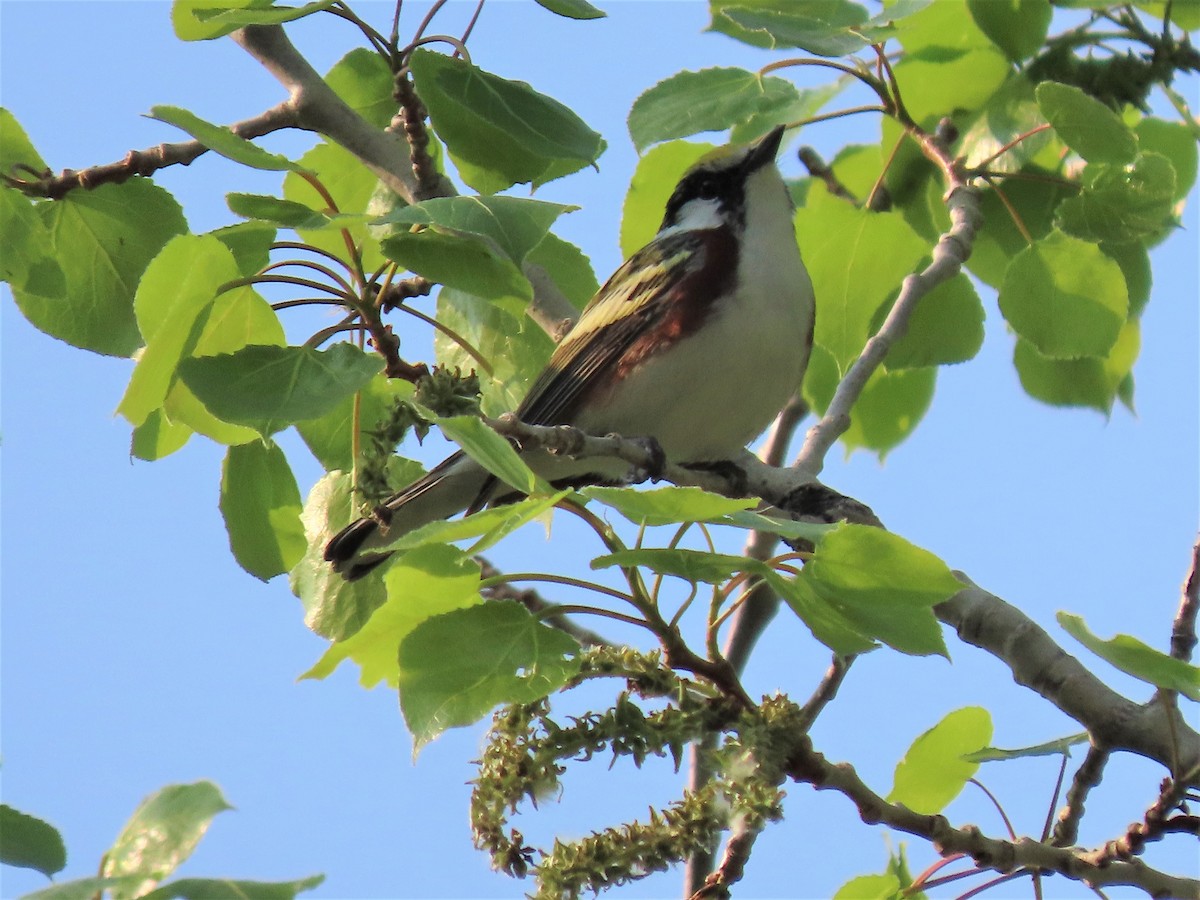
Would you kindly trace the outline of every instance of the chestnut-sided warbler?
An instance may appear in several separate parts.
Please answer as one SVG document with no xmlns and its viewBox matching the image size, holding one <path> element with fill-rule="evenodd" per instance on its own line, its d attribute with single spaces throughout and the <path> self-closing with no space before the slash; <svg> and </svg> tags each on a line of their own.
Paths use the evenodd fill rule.
<svg viewBox="0 0 1200 900">
<path fill-rule="evenodd" d="M 810 353 L 814 318 L 814 293 L 797 245 L 790 194 L 774 161 L 784 132 L 779 126 L 752 145 L 723 147 L 703 157 L 683 175 L 669 200 L 659 233 L 616 271 L 589 303 L 515 413 L 522 422 L 537 425 L 571 424 L 590 434 L 654 437 L 668 460 L 684 464 L 722 461 L 735 455 L 767 426 L 800 385 Z M 387 558 L 386 545 L 421 525 L 483 506 L 511 490 L 460 451 L 332 538 L 324 555 L 346 579 L 358 578 Z M 529 466 L 544 479 L 559 483 L 613 482 L 628 472 L 627 465 L 608 458 L 570 459 L 539 450 L 523 454 Z"/>
</svg>

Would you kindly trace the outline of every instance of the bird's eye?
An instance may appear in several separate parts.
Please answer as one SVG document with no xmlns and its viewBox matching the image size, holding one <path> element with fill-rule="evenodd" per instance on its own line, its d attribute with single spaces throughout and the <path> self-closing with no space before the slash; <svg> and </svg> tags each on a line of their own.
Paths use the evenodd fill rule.
<svg viewBox="0 0 1200 900">
<path fill-rule="evenodd" d="M 710 199 L 718 196 L 720 192 L 720 184 L 718 179 L 712 175 L 703 175 L 695 182 L 695 193 L 697 197 L 705 199 Z"/>
</svg>

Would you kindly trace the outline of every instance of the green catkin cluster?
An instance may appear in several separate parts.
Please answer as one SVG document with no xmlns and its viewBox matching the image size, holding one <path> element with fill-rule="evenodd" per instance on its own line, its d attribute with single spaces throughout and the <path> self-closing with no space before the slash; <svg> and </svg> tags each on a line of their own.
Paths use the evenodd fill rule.
<svg viewBox="0 0 1200 900">
<path fill-rule="evenodd" d="M 363 431 L 366 440 L 362 450 L 357 482 L 358 490 L 369 504 L 375 504 L 389 496 L 397 489 L 388 476 L 389 465 L 399 445 L 411 429 L 415 429 L 418 439 L 424 439 L 431 425 L 418 411 L 418 405 L 443 416 L 479 414 L 480 383 L 474 371 L 464 376 L 459 370 L 435 368 L 431 374 L 420 379 L 411 399 L 397 399 L 376 425 Z"/>
<path fill-rule="evenodd" d="M 713 846 L 721 832 L 734 826 L 755 831 L 782 817 L 783 784 L 789 751 L 804 732 L 800 709 L 785 697 L 766 698 L 760 707 L 740 710 L 726 698 L 706 693 L 662 665 L 658 654 L 645 654 L 626 648 L 600 648 L 588 652 L 576 683 L 599 677 L 620 677 L 627 683 L 608 710 L 571 717 L 566 725 L 552 720 L 548 700 L 503 708 L 494 717 L 471 800 L 471 816 L 476 845 L 491 854 L 494 867 L 520 878 L 532 871 L 538 883 L 534 896 L 542 900 L 578 897 L 583 890 L 597 891 L 663 871 L 701 849 Z M 605 752 L 641 763 L 651 756 L 670 757 L 678 770 L 686 745 L 719 735 L 720 740 L 709 756 L 714 779 L 661 809 L 650 809 L 647 819 L 600 830 L 578 841 L 556 841 L 548 852 L 526 845 L 524 835 L 508 823 L 522 801 L 533 803 L 558 795 L 566 761 L 586 762 Z M 663 709 L 645 711 L 640 701 L 662 697 L 669 701 Z"/>
</svg>

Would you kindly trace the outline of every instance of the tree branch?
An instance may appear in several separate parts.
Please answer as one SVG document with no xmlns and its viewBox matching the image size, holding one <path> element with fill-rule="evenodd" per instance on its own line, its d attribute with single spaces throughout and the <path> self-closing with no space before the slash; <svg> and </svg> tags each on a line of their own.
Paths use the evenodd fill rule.
<svg viewBox="0 0 1200 900">
<path fill-rule="evenodd" d="M 130 150 L 122 160 L 93 166 L 80 170 L 63 169 L 59 175 L 53 175 L 49 169 L 30 179 L 19 178 L 9 173 L 3 173 L 4 180 L 11 186 L 30 196 L 56 200 L 77 188 L 90 190 L 108 183 L 121 183 L 135 176 L 149 176 L 161 169 L 176 165 L 187 166 L 209 150 L 205 145 L 195 140 L 164 143 L 142 150 Z M 299 118 L 291 101 L 286 101 L 257 115 L 228 126 L 232 132 L 242 138 L 251 139 L 287 128 L 299 127 Z"/>
<path fill-rule="evenodd" d="M 919 301 L 936 287 L 959 273 L 973 246 L 975 235 L 982 222 L 979 193 L 961 182 L 952 184 L 946 200 L 952 224 L 950 230 L 942 235 L 933 251 L 931 262 L 924 270 L 905 279 L 900 293 L 879 330 L 867 340 L 863 350 L 839 384 L 824 415 L 809 431 L 793 467 L 815 478 L 823 469 L 825 457 L 835 442 L 850 426 L 850 412 L 871 376 L 883 361 L 892 345 L 905 333 L 909 320 Z"/>
<path fill-rule="evenodd" d="M 338 96 L 293 45 L 281 26 L 248 26 L 232 33 L 231 37 L 287 89 L 297 117 L 296 127 L 321 133 L 353 154 L 390 188 L 408 202 L 415 202 L 420 187 L 412 168 L 409 149 L 406 142 L 393 133 L 373 127 Z M 455 194 L 452 184 L 443 176 L 438 196 Z"/>
<path fill-rule="evenodd" d="M 1190 568 L 1185 580 L 1178 611 L 1173 623 L 1170 646 L 1172 657 L 1187 662 L 1191 660 L 1192 653 L 1197 643 L 1196 626 L 1197 614 L 1200 609 L 1200 537 L 1192 547 L 1192 559 Z"/>
<path fill-rule="evenodd" d="M 901 805 L 889 803 L 870 789 L 848 763 L 833 764 L 812 748 L 811 741 L 805 736 L 791 758 L 788 774 L 798 782 L 810 784 L 818 790 L 836 790 L 854 802 L 863 821 L 869 824 L 884 824 L 894 829 L 928 839 L 942 856 L 958 853 L 969 854 L 978 866 L 1006 873 L 1022 868 L 1038 871 L 1055 872 L 1097 888 L 1107 885 L 1134 885 L 1157 897 L 1200 898 L 1200 881 L 1172 876 L 1151 868 L 1138 859 L 1100 863 L 1088 859 L 1087 854 L 1071 849 L 1059 848 L 1028 838 L 1005 840 L 988 837 L 972 824 L 956 829 L 942 815 L 926 815 L 914 812 Z"/>
<path fill-rule="evenodd" d="M 1074 658 L 1061 649 L 1045 631 L 1016 608 L 975 585 L 963 573 L 955 573 L 968 587 L 933 609 L 940 621 L 954 628 L 962 641 L 985 650 L 1006 664 L 1018 684 L 1030 688 L 1086 728 L 1094 743 L 1115 750 L 1126 750 L 1157 761 L 1170 769 L 1177 759 L 1180 772 L 1200 772 L 1200 737 L 1175 710 L 1158 703 L 1138 704 L 1112 690 Z"/>
<path fill-rule="evenodd" d="M 1111 750 L 1092 743 L 1083 762 L 1076 771 L 1051 836 L 1051 843 L 1058 847 L 1070 846 L 1076 843 L 1078 836 L 1078 827 L 1085 810 L 1085 803 L 1090 791 L 1102 781 L 1104 769 L 1111 755 Z"/>
</svg>

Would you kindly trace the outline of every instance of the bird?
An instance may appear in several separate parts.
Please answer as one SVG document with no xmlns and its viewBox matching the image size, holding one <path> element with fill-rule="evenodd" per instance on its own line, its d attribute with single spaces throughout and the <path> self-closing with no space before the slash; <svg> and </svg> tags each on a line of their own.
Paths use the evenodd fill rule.
<svg viewBox="0 0 1200 900">
<path fill-rule="evenodd" d="M 683 174 L 669 198 L 659 230 L 649 243 L 629 257 L 597 292 L 555 350 L 514 414 L 530 425 L 572 425 L 589 434 L 650 438 L 669 461 L 692 466 L 728 461 L 759 435 L 800 388 L 812 345 L 816 298 L 795 236 L 793 200 L 776 162 L 785 127 L 777 126 L 753 143 L 725 145 L 704 155 Z M 513 492 L 460 450 L 331 538 L 323 556 L 347 581 L 360 578 L 389 558 L 388 544 L 424 524 L 475 511 Z M 615 483 L 628 473 L 628 465 L 608 458 L 573 459 L 531 449 L 522 455 L 533 471 L 555 484 Z"/>
</svg>

